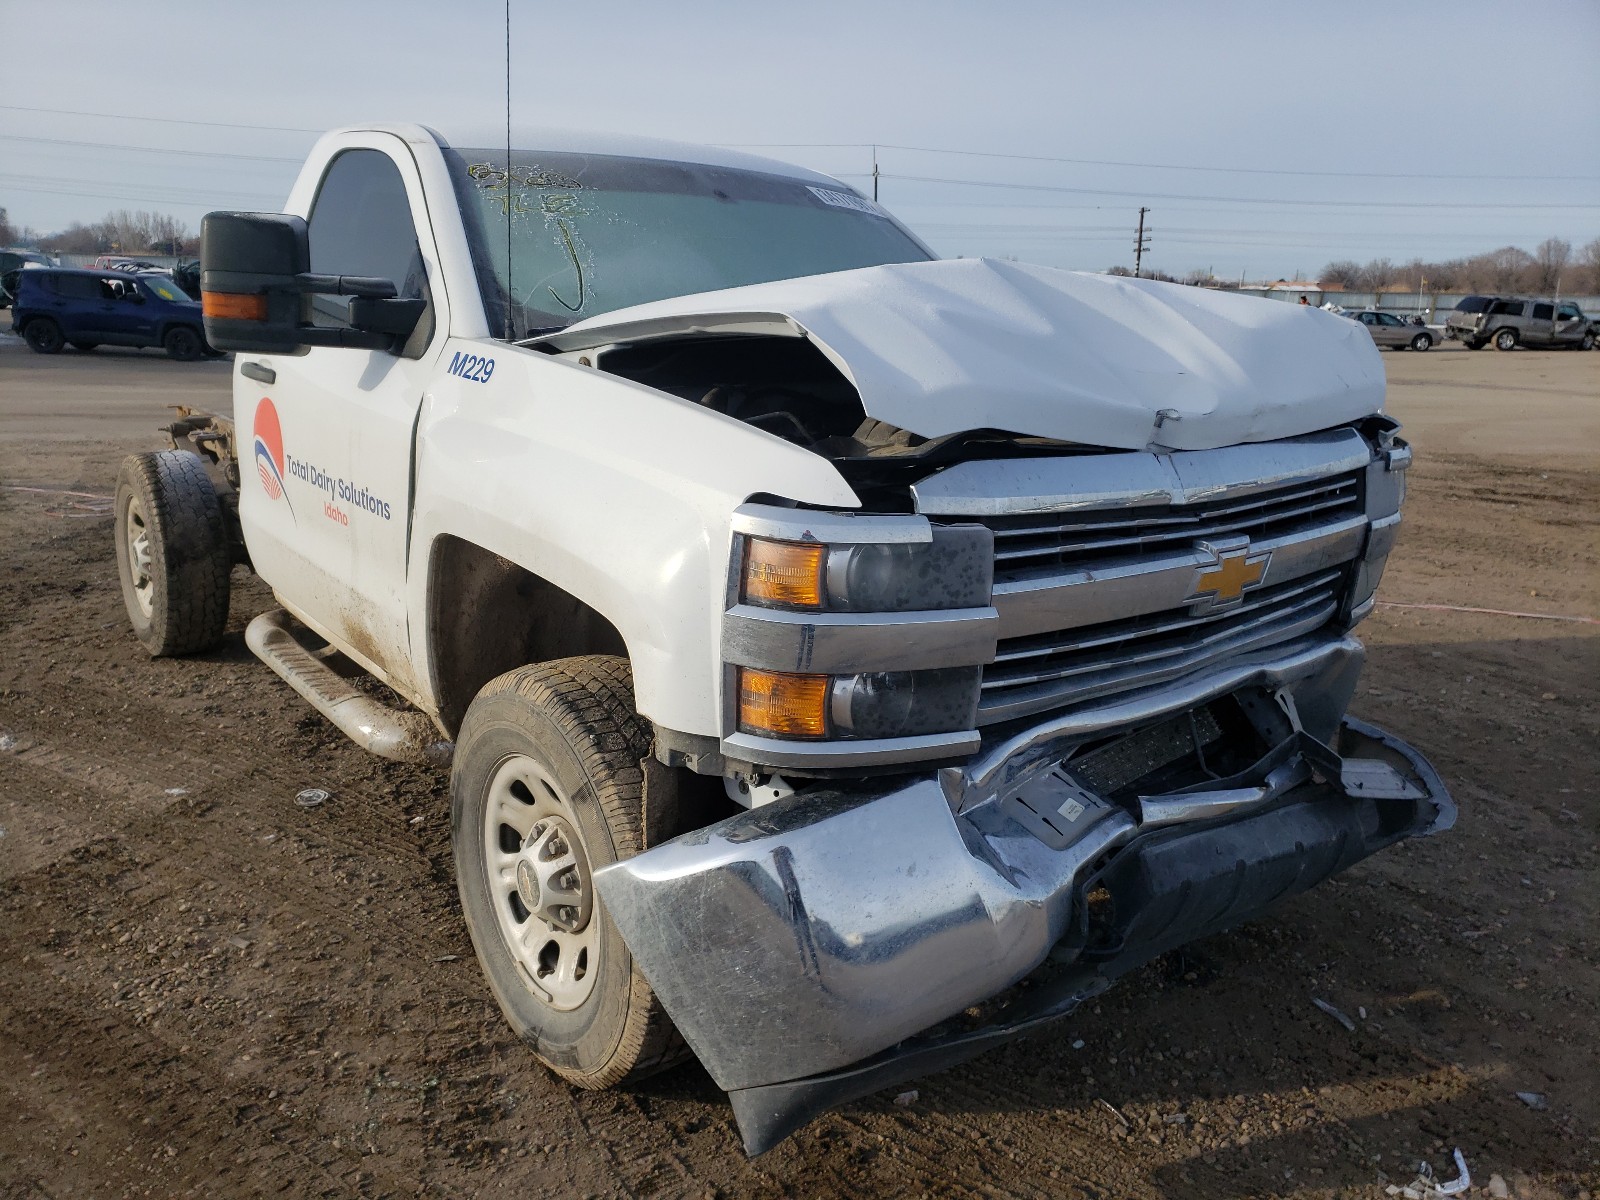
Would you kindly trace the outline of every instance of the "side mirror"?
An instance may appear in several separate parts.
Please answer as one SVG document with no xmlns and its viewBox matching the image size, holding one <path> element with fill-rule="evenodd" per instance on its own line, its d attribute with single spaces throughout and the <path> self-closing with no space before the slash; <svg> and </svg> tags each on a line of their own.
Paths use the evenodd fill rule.
<svg viewBox="0 0 1600 1200">
<path fill-rule="evenodd" d="M 308 228 L 302 217 L 280 214 L 213 212 L 203 219 L 200 270 L 203 318 L 207 342 L 216 349 L 264 353 L 297 354 L 312 346 L 337 346 L 397 352 L 413 332 L 426 306 L 423 300 L 397 300 L 395 283 L 385 279 L 310 274 Z M 349 328 L 314 327 L 309 322 L 309 297 L 318 294 L 357 297 L 351 307 Z"/>
</svg>

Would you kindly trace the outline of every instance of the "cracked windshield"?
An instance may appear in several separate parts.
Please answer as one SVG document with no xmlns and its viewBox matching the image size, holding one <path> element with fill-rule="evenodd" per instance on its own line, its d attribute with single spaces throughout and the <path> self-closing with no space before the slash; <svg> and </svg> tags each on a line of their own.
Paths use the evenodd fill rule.
<svg viewBox="0 0 1600 1200">
<path fill-rule="evenodd" d="M 508 172 L 505 151 L 463 149 L 447 153 L 468 226 L 477 271 L 491 325 L 503 331 L 509 290 L 513 339 L 559 329 L 591 316 L 668 297 L 888 263 L 926 260 L 932 256 L 882 209 L 848 191 L 776 175 L 700 164 L 569 153 L 513 152 Z M 512 261 L 507 271 L 507 220 Z"/>
</svg>

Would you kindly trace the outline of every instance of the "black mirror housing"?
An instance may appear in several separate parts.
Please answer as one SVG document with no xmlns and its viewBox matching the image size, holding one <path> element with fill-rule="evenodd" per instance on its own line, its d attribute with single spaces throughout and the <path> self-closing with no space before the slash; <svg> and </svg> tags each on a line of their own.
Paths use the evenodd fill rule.
<svg viewBox="0 0 1600 1200">
<path fill-rule="evenodd" d="M 205 339 L 218 350 L 299 355 L 312 346 L 337 346 L 397 352 L 415 328 L 427 306 L 424 300 L 396 299 L 396 286 L 389 280 L 350 276 L 311 274 L 308 230 L 304 218 L 285 214 L 214 212 L 203 218 L 200 275 Z M 351 328 L 314 327 L 310 323 L 309 296 L 316 294 L 351 296 Z"/>
<path fill-rule="evenodd" d="M 309 243 L 306 222 L 298 216 L 215 211 L 203 218 L 200 270 L 204 327 L 207 342 L 216 349 L 248 352 L 298 354 L 309 348 L 299 329 L 308 316 L 306 294 L 298 287 L 297 278 L 309 271 Z"/>
</svg>

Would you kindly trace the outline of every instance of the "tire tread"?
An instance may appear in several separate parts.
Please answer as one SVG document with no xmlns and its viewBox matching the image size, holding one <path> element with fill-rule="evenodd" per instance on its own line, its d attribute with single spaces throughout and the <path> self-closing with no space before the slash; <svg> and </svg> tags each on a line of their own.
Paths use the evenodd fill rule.
<svg viewBox="0 0 1600 1200">
<path fill-rule="evenodd" d="M 118 489 L 131 488 L 141 503 L 153 540 L 152 568 L 159 571 L 157 600 L 147 629 L 139 638 L 154 657 L 180 656 L 212 650 L 223 640 L 228 614 L 232 558 L 225 521 L 215 489 L 196 454 L 170 450 L 130 456 L 123 461 Z M 116 537 L 123 538 L 122 503 L 118 502 Z M 134 598 L 126 596 L 131 612 Z"/>
<path fill-rule="evenodd" d="M 643 758 L 653 752 L 651 727 L 636 714 L 631 669 L 626 660 L 615 656 L 588 655 L 517 668 L 489 682 L 479 694 L 480 698 L 514 692 L 549 716 L 578 755 L 589 778 L 598 784 L 593 791 L 619 844 L 620 858 L 645 850 L 643 831 Z M 585 1089 L 600 1090 L 639 1080 L 668 1068 L 691 1056 L 690 1050 L 643 976 L 633 969 L 627 1019 L 620 1042 L 608 1065 L 599 1073 L 582 1072 L 547 1063 L 558 1075 Z"/>
</svg>

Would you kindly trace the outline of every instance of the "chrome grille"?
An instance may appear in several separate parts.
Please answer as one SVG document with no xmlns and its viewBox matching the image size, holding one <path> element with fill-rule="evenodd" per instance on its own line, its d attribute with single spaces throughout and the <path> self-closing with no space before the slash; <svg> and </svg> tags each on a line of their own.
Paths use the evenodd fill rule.
<svg viewBox="0 0 1600 1200">
<path fill-rule="evenodd" d="M 1133 511 L 1127 509 L 975 518 L 988 526 L 995 534 L 995 580 L 1002 582 L 1062 568 L 1080 569 L 1101 560 L 1140 557 L 1155 551 L 1191 546 L 1199 540 L 1244 535 L 1256 541 L 1362 513 L 1359 473 L 1353 472 L 1324 478 L 1264 494 L 1251 494 L 1182 506 Z"/>
<path fill-rule="evenodd" d="M 1333 569 L 1249 593 L 1238 605 L 1197 616 L 1183 608 L 1068 630 L 1000 640 L 995 660 L 984 669 L 979 711 L 980 724 L 997 722 L 1127 689 L 1166 681 L 1251 649 L 1272 645 L 1315 631 L 1336 615 L 1345 585 L 1345 570 Z"/>
</svg>

